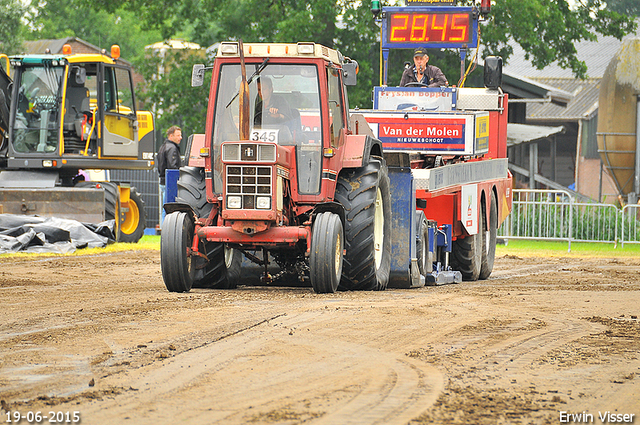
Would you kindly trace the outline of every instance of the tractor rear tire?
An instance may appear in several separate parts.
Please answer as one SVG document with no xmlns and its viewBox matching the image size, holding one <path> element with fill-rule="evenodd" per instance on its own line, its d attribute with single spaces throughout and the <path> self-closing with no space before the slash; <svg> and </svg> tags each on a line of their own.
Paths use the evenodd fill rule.
<svg viewBox="0 0 640 425">
<path fill-rule="evenodd" d="M 488 278 L 492 271 L 494 264 L 496 248 L 498 218 L 497 207 L 497 200 L 495 194 L 492 192 L 489 216 L 489 227 L 487 231 L 487 223 L 486 214 L 483 213 L 482 221 L 483 227 L 483 252 L 479 279 L 484 280 Z"/>
<path fill-rule="evenodd" d="M 467 236 L 463 239 L 458 239 L 453 242 L 450 265 L 453 269 L 461 272 L 463 281 L 477 281 L 480 274 L 483 248 L 482 243 L 483 238 L 481 233 Z"/>
<path fill-rule="evenodd" d="M 335 293 L 338 288 L 342 274 L 343 262 L 343 253 L 344 239 L 342 223 L 338 215 L 330 212 L 325 212 L 318 215 L 315 219 L 313 225 L 311 245 L 311 252 L 309 260 L 311 285 L 316 293 Z"/>
<path fill-rule="evenodd" d="M 207 202 L 206 193 L 206 182 L 203 168 L 188 166 L 180 167 L 179 178 L 177 184 L 177 191 L 176 202 L 181 202 L 189 205 L 194 211 L 199 219 L 208 217 L 212 209 L 213 204 Z"/>
<path fill-rule="evenodd" d="M 187 253 L 192 243 L 194 235 L 194 224 L 190 217 L 184 212 L 174 212 L 165 216 L 161 237 L 161 269 L 164 282 L 167 288 L 171 292 L 187 292 L 191 289 L 196 271 L 194 258 Z"/>
<path fill-rule="evenodd" d="M 339 175 L 336 187 L 335 199 L 342 204 L 345 210 L 345 253 L 342 277 L 338 288 L 342 290 L 385 290 L 389 280 L 391 257 L 391 216 L 390 185 L 386 162 L 381 158 L 374 158 L 366 166 L 353 170 L 347 170 Z"/>
<path fill-rule="evenodd" d="M 225 243 L 200 241 L 200 249 L 204 251 L 209 261 L 205 264 L 205 260 L 201 258 L 196 262 L 198 269 L 194 280 L 193 287 L 198 288 L 221 289 L 236 289 L 240 280 L 241 272 L 242 253 L 236 249 L 228 248 Z"/>
<path fill-rule="evenodd" d="M 129 211 L 124 214 L 124 218 L 119 226 L 118 242 L 136 243 L 143 237 L 146 224 L 146 213 L 144 207 L 144 202 L 141 196 L 135 187 L 130 187 L 130 194 Z"/>
</svg>

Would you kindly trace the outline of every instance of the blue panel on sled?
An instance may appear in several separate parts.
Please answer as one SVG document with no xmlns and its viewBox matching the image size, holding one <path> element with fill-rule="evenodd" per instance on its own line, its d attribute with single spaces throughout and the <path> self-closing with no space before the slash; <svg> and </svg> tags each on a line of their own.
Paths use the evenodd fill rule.
<svg viewBox="0 0 640 425">
<path fill-rule="evenodd" d="M 179 178 L 179 170 L 175 169 L 167 169 L 165 172 L 166 194 L 166 203 L 175 202 L 177 195 L 177 182 Z"/>
<path fill-rule="evenodd" d="M 410 167 L 399 167 L 389 166 L 392 218 L 391 263 L 389 286 L 399 288 L 411 288 L 411 259 L 416 257 L 415 222 L 415 186 Z"/>
</svg>

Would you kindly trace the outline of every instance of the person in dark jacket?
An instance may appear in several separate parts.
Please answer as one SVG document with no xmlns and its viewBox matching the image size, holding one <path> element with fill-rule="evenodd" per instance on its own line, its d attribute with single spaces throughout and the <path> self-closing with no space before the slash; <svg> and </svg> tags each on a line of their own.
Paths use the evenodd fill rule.
<svg viewBox="0 0 640 425">
<path fill-rule="evenodd" d="M 428 65 L 429 57 L 425 48 L 419 48 L 414 51 L 414 66 L 412 67 L 408 66 L 403 73 L 400 83 L 400 87 L 404 87 L 411 83 L 420 83 L 430 87 L 436 87 L 447 86 L 448 82 L 445 76 L 439 68 L 432 65 Z"/>
<path fill-rule="evenodd" d="M 182 132 L 179 126 L 171 126 L 167 131 L 167 137 L 157 153 L 157 163 L 160 180 L 160 188 L 162 196 L 162 205 L 166 204 L 166 185 L 165 174 L 167 169 L 179 169 L 181 165 L 180 152 L 179 145 L 182 139 Z M 164 208 L 161 207 L 161 225 L 164 220 L 165 216 Z"/>
</svg>

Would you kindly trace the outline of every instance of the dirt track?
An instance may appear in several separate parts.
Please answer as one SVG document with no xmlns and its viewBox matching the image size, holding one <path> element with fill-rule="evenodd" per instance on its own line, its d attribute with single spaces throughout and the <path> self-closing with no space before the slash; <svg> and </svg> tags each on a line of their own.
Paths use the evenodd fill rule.
<svg viewBox="0 0 640 425">
<path fill-rule="evenodd" d="M 7 410 L 24 414 L 41 411 L 47 424 L 52 413 L 78 411 L 83 424 L 166 424 L 170 423 L 279 424 L 416 424 L 583 423 L 566 415 L 588 413 L 597 424 L 605 411 L 640 422 L 640 259 L 539 259 L 508 256 L 497 258 L 493 275 L 488 281 L 419 289 L 315 295 L 310 288 L 241 287 L 232 291 L 195 290 L 187 294 L 172 294 L 163 287 L 158 251 L 139 251 L 96 256 L 0 259 L 0 378 L 1 422 L 7 422 Z"/>
</svg>

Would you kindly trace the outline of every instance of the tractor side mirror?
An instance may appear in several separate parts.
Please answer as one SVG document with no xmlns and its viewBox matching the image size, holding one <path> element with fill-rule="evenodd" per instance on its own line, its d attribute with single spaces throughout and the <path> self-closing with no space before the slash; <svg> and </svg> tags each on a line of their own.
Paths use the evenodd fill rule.
<svg viewBox="0 0 640 425">
<path fill-rule="evenodd" d="M 484 85 L 486 88 L 495 89 L 501 87 L 502 81 L 502 58 L 498 56 L 490 56 L 485 58 L 484 65 Z"/>
<path fill-rule="evenodd" d="M 349 86 L 355 86 L 357 81 L 356 77 L 358 70 L 358 62 L 353 61 L 342 64 L 343 79 L 344 85 Z"/>
<path fill-rule="evenodd" d="M 191 86 L 194 87 L 199 87 L 203 85 L 204 81 L 205 65 L 201 64 L 197 64 L 193 65 L 191 81 Z"/>
</svg>

